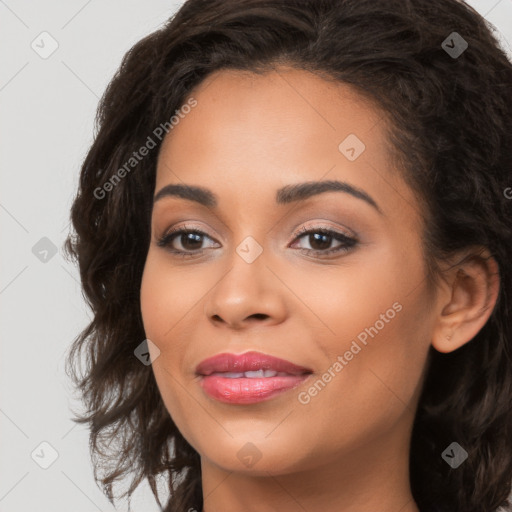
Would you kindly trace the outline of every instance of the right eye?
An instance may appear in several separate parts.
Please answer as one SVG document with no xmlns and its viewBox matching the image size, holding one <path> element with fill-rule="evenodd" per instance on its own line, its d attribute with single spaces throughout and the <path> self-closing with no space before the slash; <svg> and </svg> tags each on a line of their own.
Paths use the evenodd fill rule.
<svg viewBox="0 0 512 512">
<path fill-rule="evenodd" d="M 191 228 L 186 228 L 186 226 L 171 229 L 158 239 L 157 244 L 159 247 L 163 247 L 170 252 L 178 256 L 184 257 L 197 255 L 203 253 L 204 248 L 201 247 L 204 241 L 204 237 L 214 240 L 208 236 L 208 235 L 199 229 Z M 176 247 L 176 245 L 180 246 L 182 247 Z"/>
</svg>

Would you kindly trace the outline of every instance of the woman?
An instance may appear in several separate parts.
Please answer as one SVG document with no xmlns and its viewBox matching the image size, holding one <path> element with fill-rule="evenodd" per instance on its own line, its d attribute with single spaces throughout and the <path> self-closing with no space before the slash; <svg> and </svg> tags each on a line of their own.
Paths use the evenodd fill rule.
<svg viewBox="0 0 512 512">
<path fill-rule="evenodd" d="M 84 162 L 71 216 L 74 230 L 65 247 L 79 264 L 84 291 L 95 317 L 75 341 L 68 358 L 69 369 L 83 395 L 88 412 L 74 421 L 89 423 L 97 477 L 113 503 L 112 484 L 133 473 L 129 496 L 146 477 L 163 511 L 440 511 L 481 512 L 509 506 L 512 474 L 511 250 L 512 67 L 488 24 L 470 6 L 455 0 L 206 1 L 188 0 L 167 24 L 131 48 L 100 102 L 97 134 Z M 162 476 L 170 500 L 162 507 L 156 485 Z M 83 350 L 87 355 L 87 370 L 78 376 L 74 368 Z"/>
</svg>

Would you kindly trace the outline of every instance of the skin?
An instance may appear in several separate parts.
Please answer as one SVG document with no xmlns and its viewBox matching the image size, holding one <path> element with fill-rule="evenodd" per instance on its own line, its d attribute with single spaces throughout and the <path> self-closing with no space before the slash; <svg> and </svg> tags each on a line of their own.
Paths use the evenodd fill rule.
<svg viewBox="0 0 512 512">
<path fill-rule="evenodd" d="M 410 490 L 408 461 L 410 437 L 430 345 L 447 353 L 470 341 L 486 322 L 496 301 L 499 287 L 496 261 L 479 257 L 448 270 L 432 295 L 428 291 L 421 242 L 422 224 L 418 200 L 390 164 L 381 112 L 347 85 L 330 83 L 316 75 L 289 67 L 259 75 L 224 69 L 209 76 L 191 94 L 199 102 L 167 135 L 159 153 L 155 192 L 172 183 L 205 186 L 219 197 L 216 209 L 183 198 L 167 196 L 155 202 L 152 217 L 152 235 L 141 287 L 141 308 L 146 335 L 161 352 L 152 351 L 154 375 L 166 407 L 184 437 L 201 456 L 204 512 L 259 511 L 418 512 Z M 254 349 L 313 369 L 313 376 L 296 388 L 264 402 L 241 406 L 215 401 L 202 391 L 194 370 L 201 360 L 222 352 L 242 353 Z M 276 190 L 286 185 L 315 180 L 341 180 L 363 190 L 374 199 L 382 213 L 362 200 L 343 192 L 325 192 L 291 204 L 276 205 Z M 403 307 L 361 349 L 306 405 L 298 400 L 349 348 L 358 335 L 377 321 L 396 302 Z M 347 251 L 325 256 L 301 253 L 300 249 L 336 248 L 342 245 L 334 238 L 317 245 L 311 235 L 296 233 L 302 228 L 323 227 L 358 238 L 358 244 Z M 156 243 L 170 228 L 185 225 L 207 233 L 195 246 L 178 235 L 171 244 L 174 249 L 191 252 L 202 246 L 203 254 L 181 259 Z M 348 160 L 337 147 L 352 132 L 367 146 L 354 161 Z M 235 250 L 250 235 L 264 251 L 250 264 Z M 261 456 L 250 468 L 236 455 L 244 447 Z"/>
</svg>

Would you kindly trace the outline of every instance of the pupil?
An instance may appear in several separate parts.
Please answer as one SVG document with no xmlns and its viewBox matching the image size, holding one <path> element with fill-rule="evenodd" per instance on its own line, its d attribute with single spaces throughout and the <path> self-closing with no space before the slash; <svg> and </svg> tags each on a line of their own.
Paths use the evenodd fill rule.
<svg viewBox="0 0 512 512">
<path fill-rule="evenodd" d="M 320 250 L 324 249 L 329 248 L 331 239 L 331 235 L 322 234 L 318 233 L 320 234 L 315 234 L 311 235 L 315 241 L 315 243 L 310 242 L 311 247 L 316 250 Z M 324 243 L 320 242 L 320 247 L 315 247 L 315 244 L 318 245 L 319 239 L 320 239 L 322 238 L 324 239 Z M 327 243 L 325 243 L 326 238 L 327 239 Z"/>
<path fill-rule="evenodd" d="M 200 247 L 202 242 L 201 239 L 201 235 L 193 233 L 190 233 L 186 234 L 182 234 L 181 237 L 181 242 L 183 246 L 185 249 L 194 250 L 198 248 L 197 245 Z M 192 247 L 188 246 L 187 248 L 187 244 L 189 244 L 192 243 Z M 196 246 L 194 246 L 194 241 L 196 244 Z"/>
</svg>

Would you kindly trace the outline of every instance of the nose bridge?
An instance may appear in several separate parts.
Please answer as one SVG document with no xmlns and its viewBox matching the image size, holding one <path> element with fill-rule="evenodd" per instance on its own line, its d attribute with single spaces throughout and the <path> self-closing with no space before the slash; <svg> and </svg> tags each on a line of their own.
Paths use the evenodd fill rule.
<svg viewBox="0 0 512 512">
<path fill-rule="evenodd" d="M 208 295 L 206 300 L 204 309 L 205 313 L 210 319 L 220 319 L 234 327 L 239 326 L 250 317 L 259 319 L 264 318 L 268 321 L 269 316 L 274 321 L 281 321 L 285 309 L 278 281 L 267 267 L 268 259 L 267 254 L 262 242 L 257 241 L 255 237 L 248 235 L 239 242 L 228 257 L 227 270 Z"/>
</svg>

